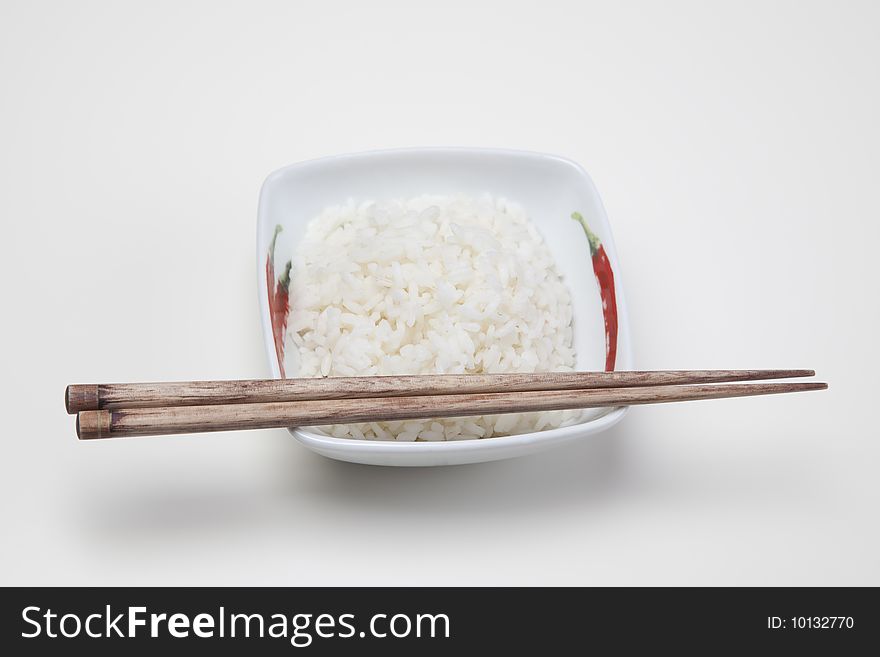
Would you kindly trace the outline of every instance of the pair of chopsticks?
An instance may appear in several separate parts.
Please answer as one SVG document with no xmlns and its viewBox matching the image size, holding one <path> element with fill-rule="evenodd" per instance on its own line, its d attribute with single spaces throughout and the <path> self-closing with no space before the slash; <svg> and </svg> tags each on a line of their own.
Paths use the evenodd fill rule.
<svg viewBox="0 0 880 657">
<path fill-rule="evenodd" d="M 384 421 L 621 406 L 773 394 L 827 389 L 827 383 L 729 383 L 814 376 L 814 370 L 706 370 L 698 371 L 639 371 L 353 377 L 265 380 L 69 385 L 64 396 L 68 413 L 77 414 L 76 428 L 79 439 L 87 439 Z"/>
</svg>

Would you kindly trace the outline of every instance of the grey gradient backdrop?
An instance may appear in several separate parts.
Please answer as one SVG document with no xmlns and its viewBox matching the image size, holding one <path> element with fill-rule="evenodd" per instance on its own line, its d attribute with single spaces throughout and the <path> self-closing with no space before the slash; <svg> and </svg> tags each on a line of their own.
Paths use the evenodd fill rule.
<svg viewBox="0 0 880 657">
<path fill-rule="evenodd" d="M 0 1 L 0 257 L 3 427 L 0 465 L 0 584 L 879 584 L 877 374 L 880 129 L 880 5 L 873 2 L 391 2 L 10 2 Z M 264 175 L 283 164 L 332 153 L 411 145 L 484 145 L 556 152 L 583 163 L 599 187 L 615 233 L 634 331 L 637 362 L 642 368 L 815 367 L 832 386 L 828 393 L 635 409 L 618 428 L 567 448 L 520 460 L 445 469 L 381 469 L 331 462 L 301 449 L 284 430 L 78 444 L 61 402 L 64 385 L 74 381 L 260 377 L 267 372 L 259 327 L 253 250 L 257 193 Z"/>
</svg>

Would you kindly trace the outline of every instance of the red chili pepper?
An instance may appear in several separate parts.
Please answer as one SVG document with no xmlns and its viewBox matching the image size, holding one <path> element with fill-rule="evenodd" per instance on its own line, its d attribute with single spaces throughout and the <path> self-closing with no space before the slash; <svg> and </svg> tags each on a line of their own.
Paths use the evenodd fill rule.
<svg viewBox="0 0 880 657">
<path fill-rule="evenodd" d="M 292 262 L 288 261 L 276 285 L 275 278 L 274 254 L 277 238 L 282 229 L 282 225 L 277 225 L 269 248 L 266 265 L 267 286 L 268 294 L 270 318 L 276 355 L 281 377 L 285 379 L 284 356 L 284 344 L 289 312 L 289 294 L 290 274 Z"/>
<path fill-rule="evenodd" d="M 600 295 L 602 300 L 606 343 L 606 354 L 605 371 L 611 371 L 615 369 L 618 329 L 618 319 L 614 278 L 612 269 L 601 241 L 590 229 L 586 221 L 580 213 L 574 212 L 571 216 L 581 224 L 586 234 L 589 244 L 595 277 L 599 285 Z"/>
</svg>

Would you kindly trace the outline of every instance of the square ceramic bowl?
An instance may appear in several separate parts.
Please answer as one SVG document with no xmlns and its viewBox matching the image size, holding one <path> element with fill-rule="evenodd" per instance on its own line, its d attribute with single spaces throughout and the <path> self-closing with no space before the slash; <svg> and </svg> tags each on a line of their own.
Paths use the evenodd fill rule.
<svg viewBox="0 0 880 657">
<path fill-rule="evenodd" d="M 578 370 L 603 370 L 605 362 L 605 340 L 602 304 L 585 233 L 570 214 L 580 212 L 601 240 L 614 271 L 619 321 L 617 370 L 633 370 L 630 333 L 618 264 L 610 227 L 598 193 L 587 173 L 575 162 L 553 155 L 504 150 L 465 148 L 414 148 L 334 156 L 291 165 L 269 174 L 263 185 L 259 199 L 257 244 L 259 297 L 265 346 L 272 374 L 276 379 L 282 372 L 274 340 L 269 294 L 294 254 L 308 222 L 326 207 L 346 202 L 410 197 L 425 194 L 449 195 L 490 193 L 519 203 L 537 226 L 556 259 L 559 270 L 572 293 L 574 339 Z M 437 442 L 406 442 L 341 439 L 330 436 L 313 427 L 290 429 L 295 438 L 307 447 L 327 457 L 366 464 L 412 466 L 461 464 L 501 459 L 529 454 L 600 432 L 620 420 L 626 408 L 587 410 L 580 424 L 544 431 L 489 439 Z M 274 243 L 274 258 L 269 256 L 278 224 L 283 228 Z"/>
</svg>

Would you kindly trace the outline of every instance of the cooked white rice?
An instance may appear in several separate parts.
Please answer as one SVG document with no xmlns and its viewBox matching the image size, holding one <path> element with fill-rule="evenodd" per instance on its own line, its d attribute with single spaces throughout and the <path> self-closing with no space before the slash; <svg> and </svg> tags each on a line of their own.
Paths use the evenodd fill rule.
<svg viewBox="0 0 880 657">
<path fill-rule="evenodd" d="M 286 364 L 289 373 L 307 377 L 369 375 L 566 371 L 574 368 L 571 297 L 540 234 L 520 207 L 504 199 L 485 196 L 479 198 L 431 196 L 329 207 L 312 220 L 293 260 Z M 580 411 L 549 412 L 329 426 L 321 428 L 332 436 L 372 440 L 433 441 L 483 438 L 541 430 L 576 423 Z"/>
</svg>

